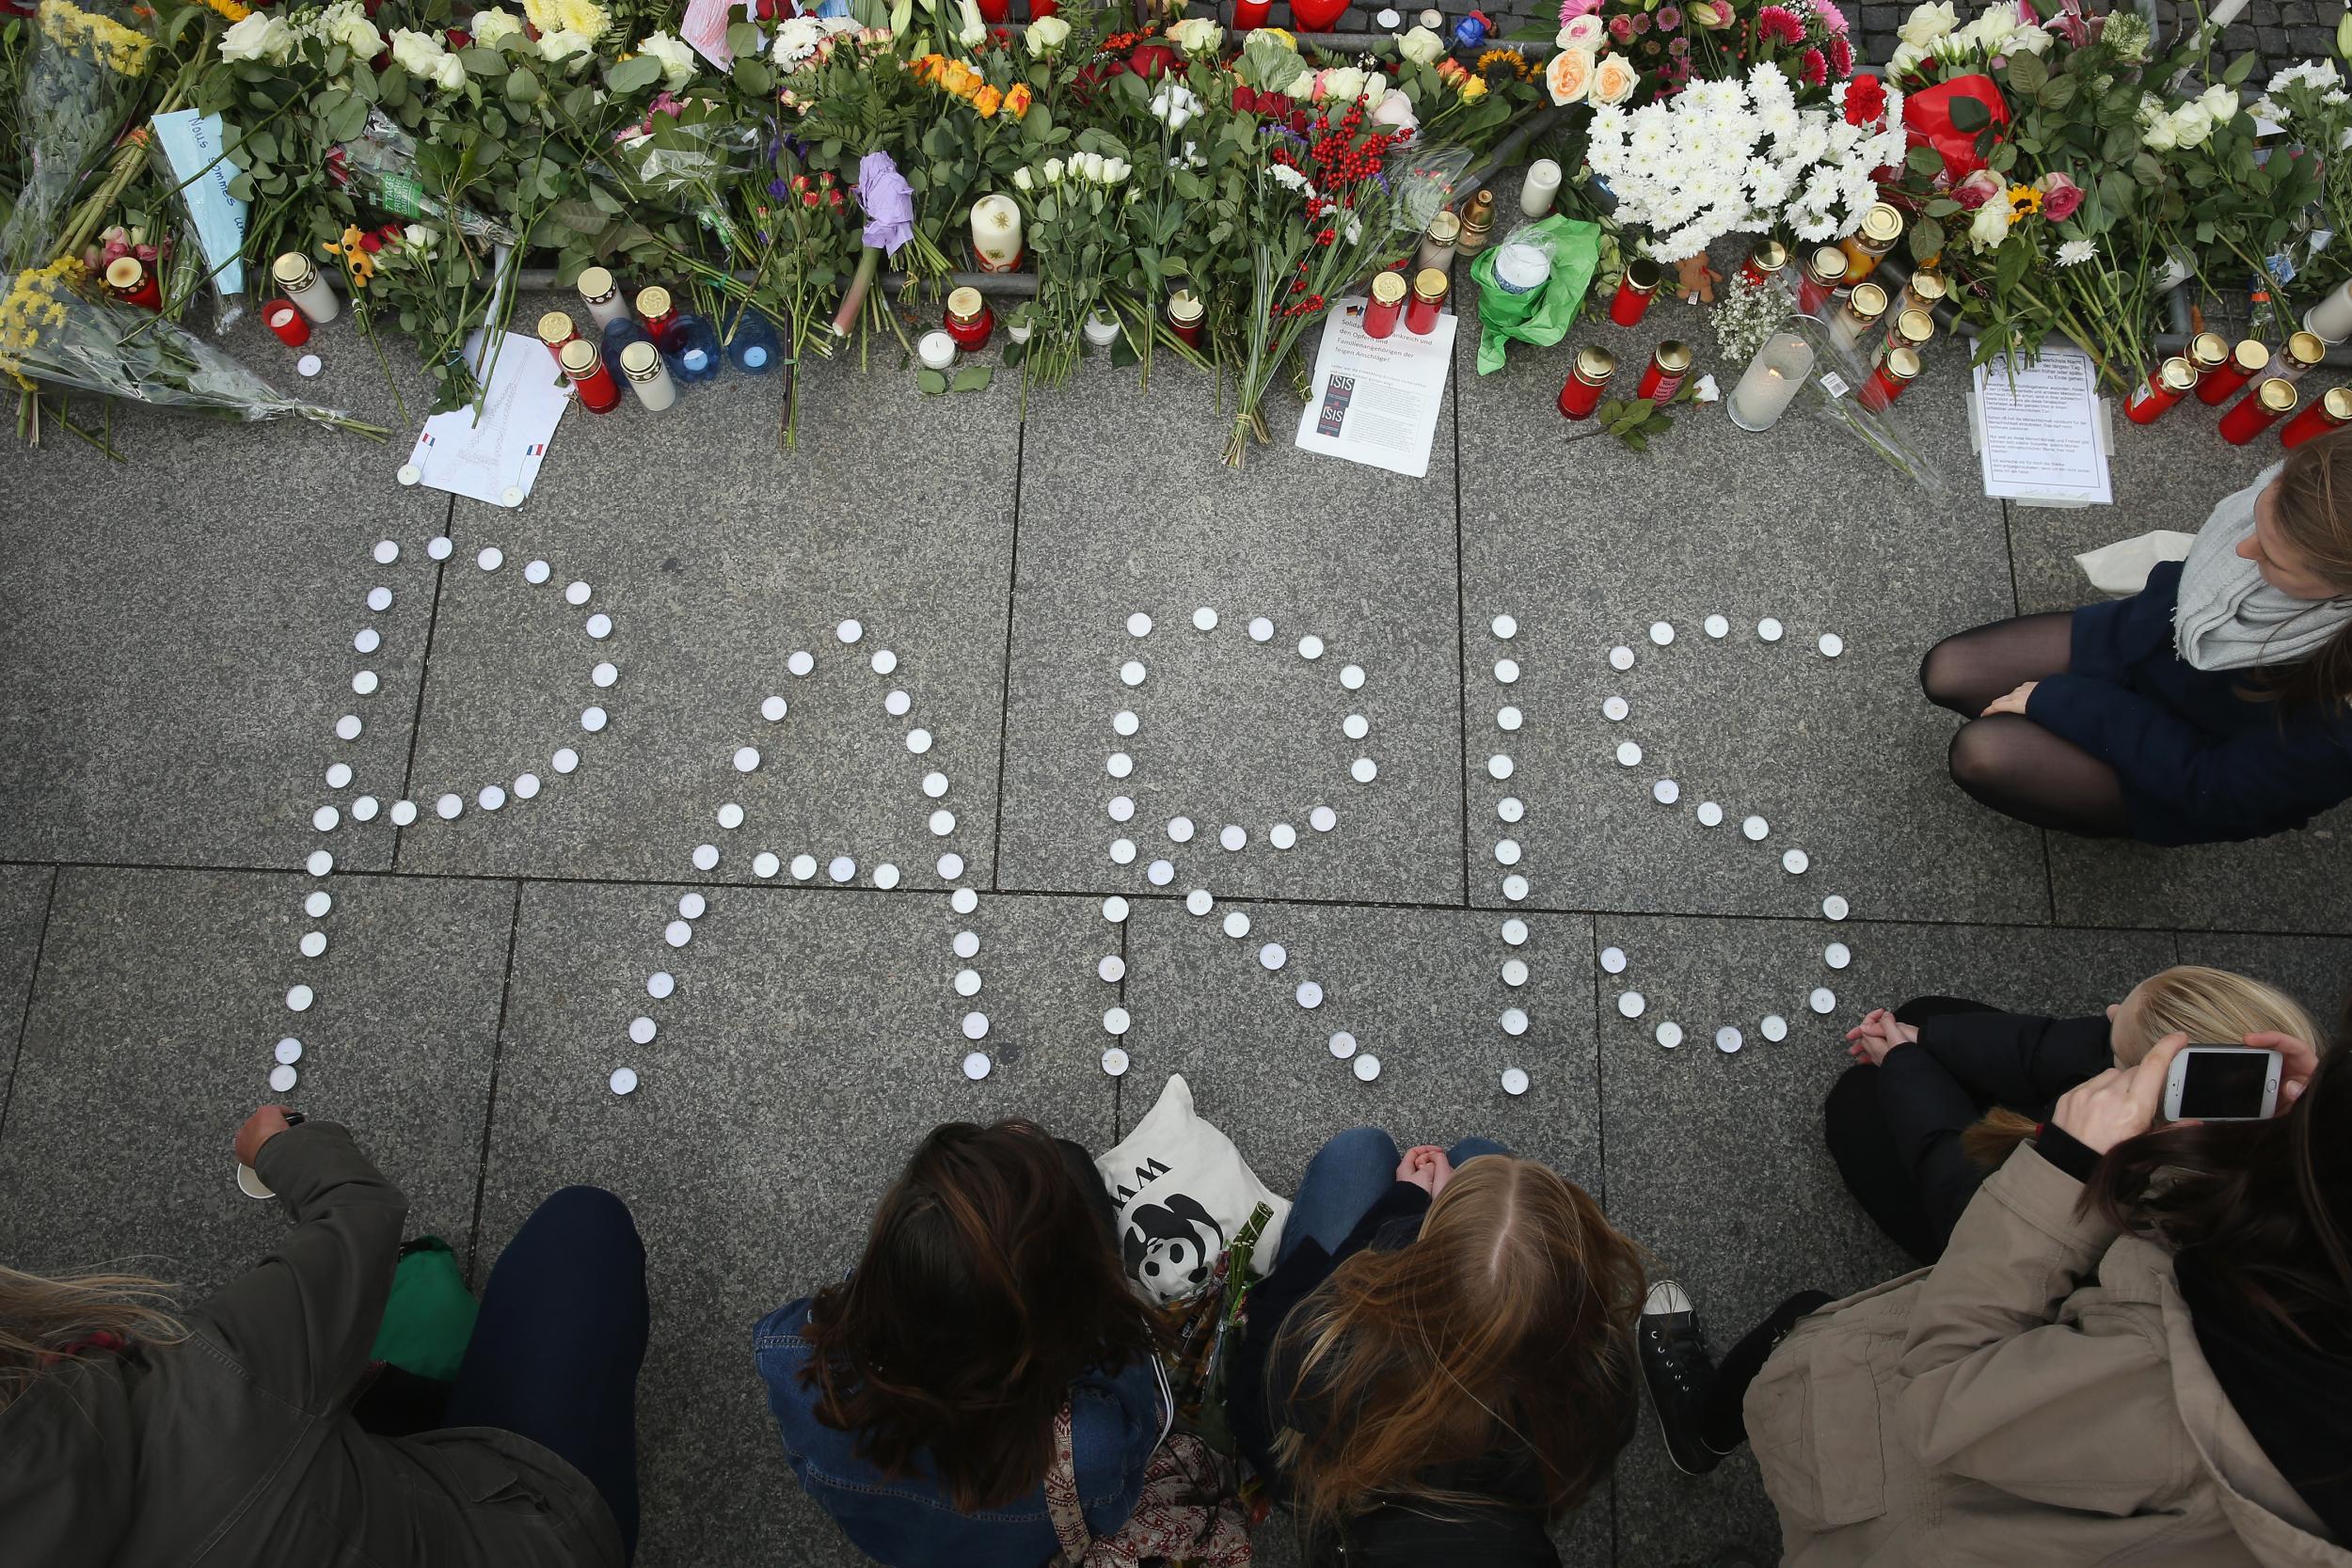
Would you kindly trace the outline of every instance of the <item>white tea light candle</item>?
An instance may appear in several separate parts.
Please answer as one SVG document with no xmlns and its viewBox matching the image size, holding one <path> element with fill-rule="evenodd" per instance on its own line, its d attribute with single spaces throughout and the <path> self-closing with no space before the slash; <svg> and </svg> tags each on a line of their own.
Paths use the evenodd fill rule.
<svg viewBox="0 0 2352 1568">
<path fill-rule="evenodd" d="M 956 356 L 956 345 L 948 334 L 942 330 L 934 330 L 924 335 L 916 344 L 917 356 L 921 364 L 928 369 L 944 372 L 953 365 Z"/>
</svg>

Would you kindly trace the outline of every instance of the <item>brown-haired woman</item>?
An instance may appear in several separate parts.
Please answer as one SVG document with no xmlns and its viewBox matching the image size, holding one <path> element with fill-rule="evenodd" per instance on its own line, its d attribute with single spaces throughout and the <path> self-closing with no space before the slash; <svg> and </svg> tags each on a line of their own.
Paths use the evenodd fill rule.
<svg viewBox="0 0 2352 1568">
<path fill-rule="evenodd" d="M 2284 1054 L 2283 1112 L 2270 1119 L 2154 1127 L 2171 1059 L 2188 1041 L 2175 1034 L 2133 1068 L 2110 1069 L 2064 1096 L 2037 1139 L 2019 1148 L 1975 1198 L 1936 1267 L 1828 1307 L 1796 1323 L 1752 1381 L 1708 1367 L 1692 1321 L 1645 1323 L 1645 1361 L 1677 1461 L 1708 1464 L 1746 1437 L 1782 1519 L 1784 1563 L 1807 1568 L 1867 1562 L 2116 1563 L 2171 1568 L 2352 1564 L 2352 1058 L 2274 1035 L 2256 1041 Z"/>
<path fill-rule="evenodd" d="M 847 1278 L 770 1313 L 755 1334 L 757 1363 L 796 1477 L 862 1552 L 893 1568 L 1039 1568 L 1060 1545 L 1044 1496 L 1059 1413 L 1069 1408 L 1073 1464 L 1087 1528 L 1096 1537 L 1115 1535 L 1134 1509 L 1170 1412 L 1154 1359 L 1154 1323 L 1128 1286 L 1113 1243 L 1114 1210 L 1086 1151 L 1023 1121 L 940 1126 L 924 1140 L 877 1209 L 863 1259 Z"/>
<path fill-rule="evenodd" d="M 1311 1164 L 1286 1227 L 1283 1259 L 1254 1291 L 1230 1371 L 1229 1416 L 1239 1447 L 1277 1493 L 1288 1496 L 1311 1542 L 1345 1544 L 1350 1563 L 1478 1562 L 1487 1568 L 1557 1563 L 1548 1528 L 1584 1499 L 1629 1438 L 1639 1403 L 1631 1327 L 1643 1288 L 1640 1254 L 1579 1187 L 1484 1140 L 1404 1153 L 1378 1129 L 1358 1129 L 1333 1139 Z"/>
<path fill-rule="evenodd" d="M 1935 644 L 1923 662 L 1920 680 L 1930 699 L 1970 719 L 1950 744 L 1952 778 L 1981 803 L 2039 827 L 2170 846 L 2255 838 L 2296 827 L 2352 794 L 2352 432 L 2309 441 L 2213 510 L 2185 562 L 2160 563 L 2135 596 L 1979 626 Z"/>
<path fill-rule="evenodd" d="M 2205 966 L 2178 965 L 2144 979 L 2102 1014 L 2068 1020 L 2006 1012 L 1953 998 L 1921 996 L 1892 1010 L 1874 1008 L 1846 1037 L 1848 1053 L 1858 1060 L 1833 1086 L 1824 1104 L 1825 1139 L 1848 1189 L 1883 1232 L 1922 1264 L 1936 1261 L 1977 1189 L 2041 1123 L 2058 1096 L 2110 1067 L 2132 1067 L 2169 1034 L 2185 1033 L 2194 1042 L 2231 1044 L 2267 1032 L 2315 1039 L 2316 1028 L 2305 1009 L 2277 989 L 2244 975 Z"/>
</svg>

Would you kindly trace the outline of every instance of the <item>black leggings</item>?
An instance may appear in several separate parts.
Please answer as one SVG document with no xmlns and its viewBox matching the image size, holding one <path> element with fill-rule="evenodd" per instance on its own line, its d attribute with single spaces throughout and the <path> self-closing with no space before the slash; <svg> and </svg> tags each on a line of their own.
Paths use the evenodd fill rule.
<svg viewBox="0 0 2352 1568">
<path fill-rule="evenodd" d="M 2026 683 L 2066 673 L 2071 659 L 2072 610 L 2003 620 L 1947 638 L 1928 651 L 1919 672 L 1923 690 L 1931 701 L 1970 720 L 1954 735 L 1947 760 L 1952 780 L 1981 804 L 2034 826 L 2091 837 L 2126 837 L 2131 829 L 2119 778 L 2111 767 L 2024 717 L 2008 713 L 1979 718 L 1986 706 Z"/>
<path fill-rule="evenodd" d="M 1949 1228 L 1931 1215 L 1887 1124 L 1881 1098 L 1881 1069 L 1860 1062 L 1840 1076 L 1824 1102 L 1824 1132 L 1828 1148 L 1851 1194 L 1883 1233 L 1923 1266 L 1936 1262 L 1949 1242 Z M 1898 1022 L 1915 1025 L 1939 1015 L 1996 1010 L 1978 1002 L 1929 995 L 1904 1003 L 1894 1011 Z"/>
</svg>

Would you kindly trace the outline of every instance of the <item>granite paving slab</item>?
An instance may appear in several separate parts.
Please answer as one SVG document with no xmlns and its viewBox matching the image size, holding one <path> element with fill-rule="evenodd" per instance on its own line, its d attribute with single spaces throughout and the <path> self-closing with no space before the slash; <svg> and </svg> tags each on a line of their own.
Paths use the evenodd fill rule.
<svg viewBox="0 0 2352 1568">
<path fill-rule="evenodd" d="M 0 866 L 0 1132 L 5 1132 L 8 1095 L 25 1022 L 28 1004 L 56 872 L 45 867 Z"/>
<path fill-rule="evenodd" d="M 470 1237 L 516 891 L 510 882 L 336 877 L 332 949 L 313 961 L 296 956 L 305 896 L 318 884 L 300 875 L 73 868 L 60 872 L 0 1148 L 0 1259 L 35 1273 L 131 1259 L 197 1298 L 262 1258 L 285 1228 L 279 1206 L 246 1197 L 236 1185 L 232 1136 L 254 1106 L 275 1101 L 343 1124 L 411 1201 L 408 1232 L 439 1234 L 462 1249 Z M 298 1083 L 284 1094 L 272 1090 L 273 1041 L 299 1038 Z M 285 999 L 290 983 L 310 985 L 316 999 L 297 1015 Z"/>
<path fill-rule="evenodd" d="M 608 417 L 567 411 L 532 499 L 521 513 L 459 502 L 410 788 L 427 818 L 403 838 L 401 867 L 645 879 L 696 875 L 691 851 L 707 841 L 724 850 L 716 879 L 756 881 L 755 855 L 774 851 L 782 882 L 797 854 L 854 859 L 860 886 L 886 861 L 914 884 L 942 885 L 938 856 L 961 854 L 967 882 L 991 879 L 1013 486 L 1020 447 L 1012 380 L 986 392 L 930 400 L 880 360 L 872 373 L 823 363 L 806 374 L 798 450 L 780 451 L 781 381 L 732 375 L 655 417 L 630 402 Z M 494 783 L 516 797 L 521 773 L 535 773 L 543 792 L 492 814 L 479 809 L 479 789 Z M 713 814 L 730 800 L 747 814 L 742 832 L 721 835 Z M 444 792 L 460 796 L 461 816 L 442 822 L 430 806 Z M 950 781 L 945 799 L 929 800 L 917 786 L 933 770 Z M 577 772 L 558 773 L 557 750 L 577 752 Z M 943 808 L 957 819 L 943 836 L 928 825 Z M 548 580 L 532 585 L 522 572 L 544 559 Z M 758 753 L 755 772 L 736 770 L 743 747 Z M 485 546 L 501 551 L 498 570 L 478 566 Z M 589 585 L 581 604 L 567 602 L 572 582 Z"/>
<path fill-rule="evenodd" d="M 379 578 L 367 553 L 381 538 L 437 531 L 448 497 L 390 483 L 413 436 L 374 357 L 347 318 L 316 329 L 311 345 L 326 364 L 316 380 L 299 378 L 284 347 L 251 318 L 218 342 L 278 388 L 394 429 L 388 444 L 284 419 L 254 425 L 77 402 L 74 422 L 106 432 L 125 461 L 117 465 L 52 422 L 39 450 L 0 446 L 0 491 L 39 500 L 0 511 L 0 859 L 276 867 L 295 864 L 310 846 L 312 811 L 337 796 L 322 779 L 330 759 L 380 771 L 405 754 L 421 673 L 430 593 L 403 593 L 380 614 L 363 601 Z M 389 865 L 390 834 L 382 823 L 352 834 L 346 862 Z M 406 408 L 421 421 L 427 404 L 421 375 L 394 371 Z M 362 626 L 378 628 L 381 649 L 362 657 L 352 641 Z M 356 740 L 338 740 L 334 726 L 348 714 L 364 725 Z M 371 693 L 351 689 L 361 669 L 377 676 Z"/>
<path fill-rule="evenodd" d="M 863 1560 L 792 1481 L 752 1362 L 752 1327 L 769 1309 L 836 1277 L 859 1257 L 872 1208 L 921 1136 L 941 1121 L 1024 1116 L 1100 1150 L 1112 1141 L 1114 1085 L 1099 1069 L 1104 985 L 1093 972 L 1102 917 L 1090 901 L 987 895 L 966 918 L 940 893 L 711 888 L 688 947 L 673 950 L 661 935 L 686 888 L 530 885 L 524 895 L 484 1193 L 479 1278 L 539 1197 L 571 1181 L 605 1184 L 630 1203 L 646 1245 L 655 1312 L 639 1418 L 645 1528 L 638 1561 L 646 1568 L 726 1561 L 848 1564 Z M 964 1012 L 986 1010 L 993 1070 L 978 1084 L 962 1076 Z M 975 933 L 981 991 L 967 1003 L 955 992 L 957 933 Z M 632 1015 L 654 1017 L 660 1033 L 642 1047 L 625 1034 Z M 627 1063 L 640 1074 L 634 1094 L 616 1098 L 607 1076 Z M 675 975 L 671 996 L 651 1002 L 644 980 L 657 968 Z"/>
<path fill-rule="evenodd" d="M 2179 936 L 2180 961 L 2233 970 L 2280 987 L 2311 1012 L 2322 1040 L 2343 1044 L 2352 1034 L 2352 941 L 2338 937 L 2266 936 L 2185 931 Z"/>
<path fill-rule="evenodd" d="M 1609 1210 L 1621 1227 L 1652 1250 L 1658 1273 L 1683 1281 L 1719 1354 L 1788 1294 L 1812 1288 L 1841 1295 L 1904 1272 L 1910 1264 L 1848 1196 L 1822 1140 L 1820 1103 L 1848 1063 L 1841 1036 L 1873 1006 L 1894 1006 L 1917 994 L 1961 995 L 2021 1010 L 2066 1015 L 2096 1010 L 2173 959 L 2172 943 L 2161 934 L 1763 920 L 1707 920 L 1604 915 L 1595 921 L 1597 941 L 1625 951 L 1628 969 L 1601 988 L 1599 1058 Z M 1752 1460 L 1743 1451 L 1705 1479 L 1683 1478 L 1669 1463 L 1648 1419 L 1617 1470 L 1619 1559 L 1632 1563 L 1700 1560 L 1726 1540 L 1770 1544 L 1777 1529 Z M 1613 1006 L 1618 989 L 1639 989 L 1646 1005 L 1635 1020 Z M 1736 1054 L 1716 1049 L 1715 1029 L 1728 1022 L 1745 1037 Z M 1766 1011 L 1783 1014 L 1789 1033 L 1779 1044 L 1763 1037 Z M 1683 1044 L 1663 1050 L 1655 1033 L 1668 1020 L 1684 1026 Z M 1834 971 L 1823 958 L 1830 941 L 1846 944 L 1850 965 Z M 1829 1013 L 1816 1014 L 1805 1000 L 1815 987 L 1829 989 Z"/>
</svg>

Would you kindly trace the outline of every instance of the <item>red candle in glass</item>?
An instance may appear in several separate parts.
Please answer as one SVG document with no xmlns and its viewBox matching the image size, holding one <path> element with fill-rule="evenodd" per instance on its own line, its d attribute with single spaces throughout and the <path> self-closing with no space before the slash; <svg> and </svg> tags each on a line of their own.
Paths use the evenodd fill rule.
<svg viewBox="0 0 2352 1568">
<path fill-rule="evenodd" d="M 151 310 L 160 310 L 162 300 L 160 284 L 152 271 L 135 257 L 122 256 L 108 263 L 104 271 L 104 277 L 110 292 L 119 300 Z"/>
<path fill-rule="evenodd" d="M 1200 345 L 1204 327 L 1205 309 L 1200 300 L 1188 291 L 1178 291 L 1170 296 L 1166 307 L 1165 315 L 1170 331 L 1188 346 L 1198 349 Z"/>
<path fill-rule="evenodd" d="M 1634 326 L 1643 319 L 1662 281 L 1662 271 L 1655 261 L 1638 258 L 1627 262 L 1610 306 L 1610 318 L 1613 324 L 1625 327 Z"/>
<path fill-rule="evenodd" d="M 1416 335 L 1426 335 L 1434 330 L 1449 290 L 1450 280 L 1447 274 L 1436 268 L 1424 268 L 1415 277 L 1411 299 L 1406 313 L 1406 325 L 1408 331 Z"/>
<path fill-rule="evenodd" d="M 669 292 L 664 288 L 654 286 L 640 291 L 636 300 L 636 310 L 647 335 L 658 348 L 666 353 L 670 348 L 669 339 L 675 327 L 676 314 Z"/>
<path fill-rule="evenodd" d="M 1271 14 L 1271 0 L 1236 0 L 1233 16 L 1233 27 L 1239 31 L 1247 31 L 1266 25 Z"/>
<path fill-rule="evenodd" d="M 2133 422 L 2143 425 L 2151 424 L 2196 387 L 2197 373 L 2185 357 L 2174 356 L 2166 359 L 2151 373 L 2146 383 L 2133 392 L 2126 404 L 2126 415 Z"/>
<path fill-rule="evenodd" d="M 1823 310 L 1834 293 L 1841 285 L 1848 263 L 1843 251 L 1836 245 L 1818 247 L 1808 259 L 1804 275 L 1800 280 L 1796 294 L 1796 308 L 1803 314 L 1818 315 Z"/>
<path fill-rule="evenodd" d="M 2286 423 L 2280 433 L 2282 444 L 2290 450 L 2318 436 L 2329 434 L 2352 422 L 2352 388 L 2339 387 L 2330 389 L 2317 402 L 2306 408 Z"/>
<path fill-rule="evenodd" d="M 2201 373 L 2196 390 L 2199 400 L 2209 405 L 2218 405 L 2243 388 L 2268 364 L 2269 356 L 2266 346 L 2251 339 L 2239 341 L 2232 350 L 2228 359 Z"/>
<path fill-rule="evenodd" d="M 1403 274 L 1394 270 L 1377 274 L 1373 281 L 1363 322 L 1365 333 L 1374 339 L 1386 339 L 1392 335 L 1401 317 L 1408 289 Z"/>
<path fill-rule="evenodd" d="M 1559 408 L 1565 418 L 1579 420 L 1590 418 L 1597 409 L 1615 368 L 1614 357 L 1603 349 L 1588 346 L 1579 349 L 1571 372 L 1560 394 Z"/>
<path fill-rule="evenodd" d="M 620 388 L 603 362 L 596 345 L 583 339 L 576 338 L 563 348 L 561 358 L 562 369 L 578 390 L 580 403 L 593 413 L 603 414 L 612 411 L 621 401 Z"/>
<path fill-rule="evenodd" d="M 561 367 L 562 361 L 562 351 L 565 343 L 575 340 L 579 336 L 569 316 L 566 312 L 550 310 L 542 314 L 536 325 L 536 334 Z"/>
<path fill-rule="evenodd" d="M 288 346 L 299 347 L 308 342 L 310 333 L 310 322 L 292 301 L 275 297 L 262 308 L 262 319 L 269 329 Z"/>
<path fill-rule="evenodd" d="M 1057 0 L 1030 0 L 1028 10 L 1029 20 L 1034 21 L 1056 15 L 1058 10 Z"/>
<path fill-rule="evenodd" d="M 2219 422 L 2219 431 L 2224 439 L 2234 445 L 2245 445 L 2294 409 L 2298 398 L 2293 383 L 2279 377 L 2267 378 L 2233 406 Z"/>
<path fill-rule="evenodd" d="M 1889 351 L 1856 395 L 1858 404 L 1867 409 L 1882 412 L 1899 398 L 1919 372 L 1922 361 L 1916 351 L 1907 347 L 1899 347 Z"/>
<path fill-rule="evenodd" d="M 1778 241 L 1767 239 L 1754 247 L 1742 267 L 1742 277 L 1754 287 L 1762 287 L 1775 279 L 1787 267 L 1789 258 L 1788 248 Z"/>
<path fill-rule="evenodd" d="M 993 311 L 977 290 L 965 285 L 951 291 L 946 301 L 945 328 L 960 349 L 968 353 L 985 348 L 993 333 L 994 322 Z"/>
<path fill-rule="evenodd" d="M 1668 340 L 1659 344 L 1637 387 L 1637 397 L 1659 403 L 1668 402 L 1677 394 L 1687 376 L 1692 362 L 1692 353 L 1687 345 L 1677 341 Z"/>
</svg>

